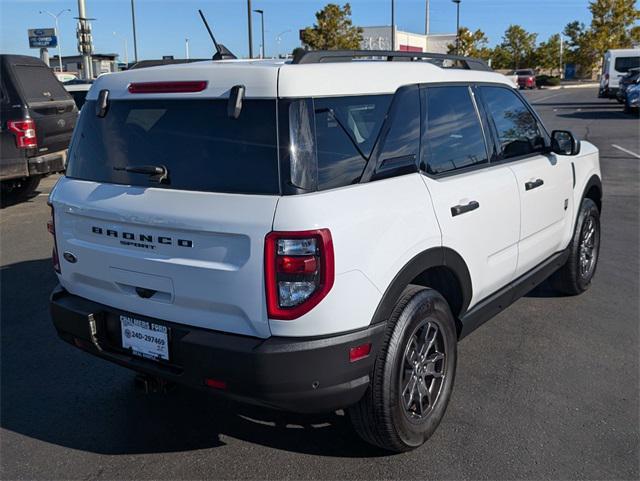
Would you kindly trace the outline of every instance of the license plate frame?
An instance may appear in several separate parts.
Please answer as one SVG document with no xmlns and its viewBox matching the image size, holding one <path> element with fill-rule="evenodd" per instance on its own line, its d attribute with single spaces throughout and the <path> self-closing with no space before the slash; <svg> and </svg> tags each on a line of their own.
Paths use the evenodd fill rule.
<svg viewBox="0 0 640 481">
<path fill-rule="evenodd" d="M 166 325 L 155 322 L 142 319 L 133 315 L 125 314 L 120 314 L 119 319 L 121 334 L 121 344 L 123 349 L 130 352 L 134 356 L 159 362 L 170 362 L 170 328 Z"/>
</svg>

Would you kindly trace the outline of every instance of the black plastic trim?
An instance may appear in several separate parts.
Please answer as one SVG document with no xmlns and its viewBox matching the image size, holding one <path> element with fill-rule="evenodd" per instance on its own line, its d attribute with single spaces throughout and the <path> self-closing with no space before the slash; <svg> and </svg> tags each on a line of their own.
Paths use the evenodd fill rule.
<svg viewBox="0 0 640 481">
<path fill-rule="evenodd" d="M 307 338 L 272 337 L 264 339 L 215 331 L 151 318 L 133 313 L 128 313 L 73 295 L 58 286 L 51 295 L 50 309 L 54 326 L 63 340 L 103 359 L 151 376 L 205 390 L 204 379 L 211 378 L 224 381 L 228 389 L 214 391 L 220 394 L 247 402 L 301 413 L 326 412 L 350 406 L 360 399 L 369 385 L 369 376 L 376 354 L 384 341 L 386 325 L 382 323 L 359 330 L 320 337 Z M 144 320 L 167 326 L 171 333 L 169 362 L 158 362 L 137 357 L 121 347 L 119 314 L 128 314 Z M 366 343 L 373 344 L 369 356 L 356 362 L 349 362 L 349 349 Z M 92 334 L 91 322 L 96 328 Z"/>
<path fill-rule="evenodd" d="M 557 270 L 564 265 L 569 255 L 569 248 L 557 253 L 548 259 L 488 297 L 478 303 L 470 310 L 460 317 L 462 328 L 460 335 L 460 339 L 465 337 L 486 322 L 501 312 L 530 291 L 546 279 Z"/>
<path fill-rule="evenodd" d="M 460 312 L 465 312 L 472 296 L 472 285 L 470 275 L 467 267 L 460 255 L 451 249 L 444 247 L 436 247 L 421 252 L 414 257 L 398 272 L 384 293 L 371 321 L 372 325 L 383 323 L 389 318 L 397 302 L 405 288 L 420 274 L 431 267 L 448 267 L 454 272 L 460 284 L 462 291 L 462 303 Z"/>
</svg>

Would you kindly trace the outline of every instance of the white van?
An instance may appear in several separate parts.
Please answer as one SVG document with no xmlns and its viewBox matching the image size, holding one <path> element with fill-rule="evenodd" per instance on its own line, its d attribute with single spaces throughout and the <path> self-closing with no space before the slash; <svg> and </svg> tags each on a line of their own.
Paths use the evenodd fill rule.
<svg viewBox="0 0 640 481">
<path fill-rule="evenodd" d="M 640 49 L 612 49 L 605 53 L 600 81 L 599 98 L 616 98 L 617 91 L 619 86 L 619 81 L 630 69 L 640 67 Z"/>
</svg>

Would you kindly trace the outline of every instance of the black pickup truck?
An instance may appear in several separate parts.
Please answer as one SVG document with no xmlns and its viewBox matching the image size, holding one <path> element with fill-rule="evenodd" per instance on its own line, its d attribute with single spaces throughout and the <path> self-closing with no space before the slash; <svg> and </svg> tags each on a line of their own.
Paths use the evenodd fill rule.
<svg viewBox="0 0 640 481">
<path fill-rule="evenodd" d="M 65 169 L 67 150 L 78 115 L 78 110 L 73 99 L 49 68 L 39 58 L 17 55 L 0 55 L 0 186 L 3 199 L 25 197 L 32 193 L 37 187 L 42 177 Z"/>
</svg>

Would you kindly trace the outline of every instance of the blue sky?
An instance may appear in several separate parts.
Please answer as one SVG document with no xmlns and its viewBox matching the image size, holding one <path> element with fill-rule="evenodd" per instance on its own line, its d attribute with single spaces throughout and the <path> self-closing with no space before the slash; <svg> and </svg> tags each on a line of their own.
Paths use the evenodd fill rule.
<svg viewBox="0 0 640 481">
<path fill-rule="evenodd" d="M 184 58 L 185 38 L 189 38 L 191 58 L 209 58 L 212 52 L 211 43 L 196 11 L 202 7 L 218 39 L 239 56 L 247 56 L 247 38 L 246 0 L 135 0 L 139 58 L 160 58 L 163 54 Z M 474 29 L 480 28 L 486 32 L 492 45 L 499 43 L 503 33 L 509 24 L 516 23 L 539 35 L 540 41 L 561 30 L 565 24 L 573 20 L 589 23 L 588 0 L 461 0 L 461 25 Z M 65 8 L 72 9 L 60 17 L 61 40 L 63 55 L 76 54 L 75 23 L 73 17 L 77 15 L 77 0 L 0 0 L 0 52 L 37 55 L 38 51 L 28 49 L 27 28 L 53 27 L 53 18 L 37 12 L 44 9 L 56 13 Z M 304 0 L 252 0 L 253 7 L 265 10 L 265 42 L 268 55 L 290 51 L 299 44 L 298 29 L 314 24 L 315 12 L 323 7 L 328 1 Z M 93 22 L 95 53 L 118 53 L 124 57 L 124 37 L 128 38 L 130 60 L 134 59 L 129 0 L 86 0 L 88 16 L 98 19 Z M 390 25 L 390 0 L 351 0 L 354 23 L 361 26 Z M 396 21 L 399 29 L 420 32 L 424 31 L 425 0 L 396 0 Z M 447 33 L 455 31 L 455 5 L 449 0 L 431 0 L 431 33 Z M 254 15 L 254 53 L 259 49 L 259 15 Z M 281 35 L 280 45 L 275 41 L 279 33 L 288 31 Z"/>
</svg>

